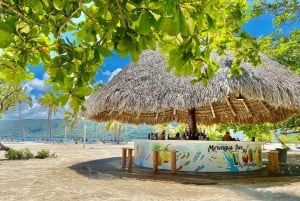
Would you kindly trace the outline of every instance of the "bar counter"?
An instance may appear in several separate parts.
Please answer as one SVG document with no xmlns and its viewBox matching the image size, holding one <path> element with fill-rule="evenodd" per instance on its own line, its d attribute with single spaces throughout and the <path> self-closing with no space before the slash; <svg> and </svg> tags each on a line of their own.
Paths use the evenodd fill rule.
<svg viewBox="0 0 300 201">
<path fill-rule="evenodd" d="M 134 140 L 134 160 L 133 162 L 136 166 L 148 168 L 153 168 L 153 151 L 158 151 L 158 169 L 171 170 L 171 151 L 176 150 L 176 171 L 199 172 L 236 172 L 257 170 L 262 168 L 262 142 L 238 141 L 208 141 L 186 140 Z"/>
</svg>

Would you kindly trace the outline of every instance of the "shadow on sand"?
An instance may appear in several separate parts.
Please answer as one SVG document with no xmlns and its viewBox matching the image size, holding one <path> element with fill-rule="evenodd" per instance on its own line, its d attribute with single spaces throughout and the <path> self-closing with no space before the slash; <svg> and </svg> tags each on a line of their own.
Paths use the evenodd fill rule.
<svg viewBox="0 0 300 201">
<path fill-rule="evenodd" d="M 77 164 L 69 167 L 71 169 L 91 179 L 112 179 L 129 178 L 142 180 L 163 181 L 167 181 L 185 184 L 205 185 L 208 184 L 249 184 L 264 183 L 281 182 L 288 183 L 300 181 L 300 163 L 292 164 L 280 164 L 280 173 L 275 174 L 268 173 L 267 162 L 264 162 L 262 169 L 257 171 L 233 173 L 227 172 L 218 173 L 214 172 L 203 173 L 193 172 L 178 172 L 175 174 L 171 174 L 171 172 L 166 170 L 159 170 L 158 174 L 153 174 L 152 169 L 148 168 L 143 168 L 133 165 L 131 171 L 125 170 L 121 168 L 121 157 L 114 157 L 112 158 L 100 159 Z M 290 154 L 289 157 L 294 158 Z"/>
</svg>

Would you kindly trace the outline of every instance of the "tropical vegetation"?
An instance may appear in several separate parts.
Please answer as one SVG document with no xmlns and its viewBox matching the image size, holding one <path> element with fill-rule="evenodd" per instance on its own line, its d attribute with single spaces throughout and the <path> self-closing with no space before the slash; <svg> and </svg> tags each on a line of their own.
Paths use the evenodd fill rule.
<svg viewBox="0 0 300 201">
<path fill-rule="evenodd" d="M 93 0 L 33 0 L 29 1 L 11 0 L 1 0 L 0 5 L 0 86 L 0 113 L 6 112 L 8 108 L 15 107 L 18 102 L 25 100 L 26 92 L 22 82 L 34 79 L 34 74 L 29 70 L 28 65 L 35 66 L 43 62 L 44 69 L 49 76 L 47 83 L 52 86 L 53 92 L 45 94 L 40 100 L 41 105 L 49 108 L 48 112 L 49 126 L 49 135 L 51 139 L 51 118 L 57 107 L 64 107 L 68 104 L 72 110 L 76 112 L 84 110 L 83 103 L 86 97 L 92 93 L 95 82 L 95 74 L 103 63 L 104 57 L 112 56 L 112 50 L 123 56 L 130 55 L 135 62 L 143 50 L 160 48 L 162 52 L 168 56 L 169 70 L 174 70 L 175 75 L 190 75 L 194 77 L 194 81 L 200 81 L 206 84 L 215 74 L 218 69 L 217 63 L 210 58 L 210 52 L 215 51 L 221 55 L 229 49 L 235 57 L 229 74 L 236 75 L 241 75 L 240 62 L 248 61 L 255 65 L 261 64 L 258 54 L 261 51 L 282 63 L 295 72 L 299 73 L 300 44 L 298 28 L 287 35 L 281 29 L 284 24 L 299 23 L 299 0 L 279 0 L 269 1 L 257 0 L 250 4 L 245 0 L 203 0 L 197 1 L 175 0 L 119 0 L 115 1 Z M 256 17 L 271 12 L 274 16 L 274 24 L 278 28 L 272 35 L 257 39 L 249 35 L 243 28 L 244 23 Z M 275 125 L 282 129 L 294 132 L 299 132 L 299 122 L 292 119 L 286 123 Z M 204 71 L 203 65 L 208 66 Z M 254 127 L 253 129 L 263 129 Z"/>
</svg>

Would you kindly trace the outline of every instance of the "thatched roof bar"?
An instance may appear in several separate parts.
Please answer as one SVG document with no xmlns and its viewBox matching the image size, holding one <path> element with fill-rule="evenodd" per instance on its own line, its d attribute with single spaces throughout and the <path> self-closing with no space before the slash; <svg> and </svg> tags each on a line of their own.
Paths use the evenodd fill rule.
<svg viewBox="0 0 300 201">
<path fill-rule="evenodd" d="M 267 113 L 270 113 L 270 111 L 265 105 L 263 102 L 259 100 L 259 102 L 263 107 Z"/>
<path fill-rule="evenodd" d="M 231 104 L 228 98 L 227 99 L 226 101 L 228 106 L 229 107 L 231 112 L 232 112 L 233 116 L 236 116 L 236 113 Z"/>
<path fill-rule="evenodd" d="M 210 107 L 213 118 L 215 119 L 216 117 L 213 106 L 210 102 Z"/>
<path fill-rule="evenodd" d="M 212 53 L 211 58 L 217 61 L 220 67 L 214 78 L 213 76 L 206 87 L 201 83 L 190 84 L 192 77 L 180 76 L 175 76 L 173 72 L 166 72 L 167 67 L 166 58 L 157 51 L 153 51 L 147 50 L 142 53 L 138 61 L 130 64 L 120 72 L 106 85 L 97 92 L 89 97 L 85 104 L 86 109 L 85 117 L 99 121 L 107 121 L 114 119 L 128 123 L 140 124 L 138 123 L 154 124 L 175 121 L 188 123 L 187 109 L 192 108 L 196 108 L 196 118 L 199 123 L 207 124 L 222 123 L 251 123 L 276 122 L 281 121 L 296 113 L 300 114 L 300 76 L 289 71 L 279 64 L 264 55 L 260 55 L 264 66 L 255 68 L 249 63 L 241 63 L 242 76 L 230 76 L 228 73 L 234 58 L 230 52 L 226 52 L 223 57 L 219 57 L 216 53 Z M 242 101 L 237 100 L 237 97 L 241 91 L 245 99 Z"/>
</svg>

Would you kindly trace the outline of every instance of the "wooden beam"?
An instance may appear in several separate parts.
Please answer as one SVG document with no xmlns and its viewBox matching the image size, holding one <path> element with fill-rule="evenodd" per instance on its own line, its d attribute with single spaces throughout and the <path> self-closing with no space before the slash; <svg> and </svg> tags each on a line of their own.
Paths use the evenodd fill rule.
<svg viewBox="0 0 300 201">
<path fill-rule="evenodd" d="M 263 107 L 267 113 L 271 113 L 269 109 L 267 108 L 263 102 L 259 100 L 259 102 Z"/>
<path fill-rule="evenodd" d="M 139 119 L 141 114 L 141 112 L 140 110 L 137 114 L 136 120 L 137 119 Z"/>
<path fill-rule="evenodd" d="M 119 113 L 119 115 L 122 115 L 124 111 L 125 110 L 121 110 Z"/>
<path fill-rule="evenodd" d="M 176 115 L 176 109 L 174 107 L 173 111 L 173 115 Z"/>
<path fill-rule="evenodd" d="M 210 105 L 211 111 L 213 118 L 217 118 L 216 117 L 213 106 L 210 102 Z"/>
<path fill-rule="evenodd" d="M 252 114 L 250 110 L 245 101 L 246 100 L 240 100 L 243 104 L 249 114 L 252 116 Z"/>
<path fill-rule="evenodd" d="M 155 118 L 157 121 L 159 113 L 157 111 L 156 114 Z"/>
<path fill-rule="evenodd" d="M 234 117 L 235 115 L 236 117 L 236 113 L 229 100 L 228 98 L 227 100 L 227 104 L 231 111 Z"/>
</svg>

